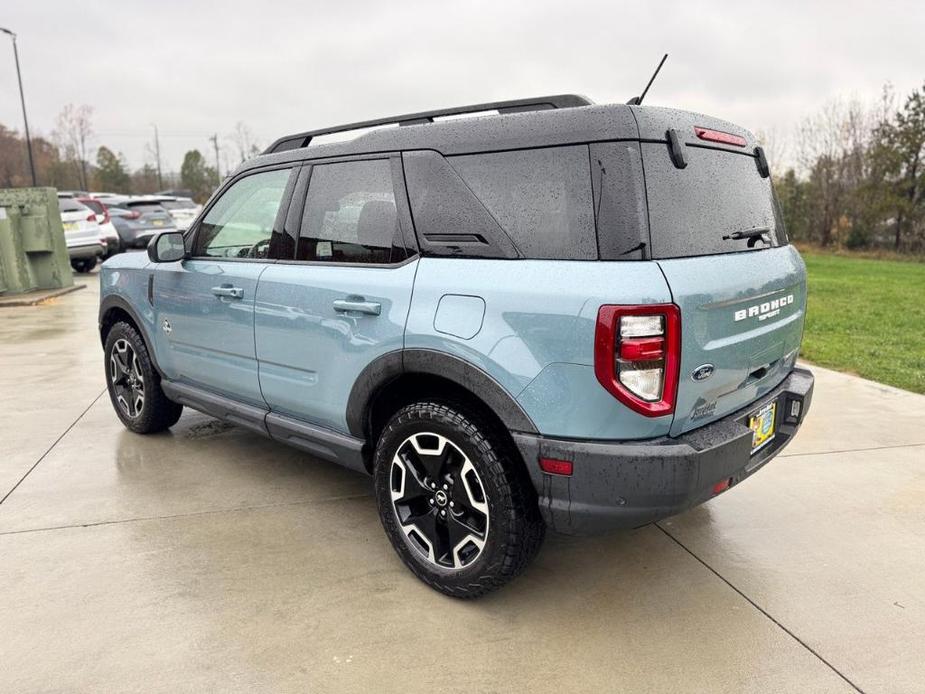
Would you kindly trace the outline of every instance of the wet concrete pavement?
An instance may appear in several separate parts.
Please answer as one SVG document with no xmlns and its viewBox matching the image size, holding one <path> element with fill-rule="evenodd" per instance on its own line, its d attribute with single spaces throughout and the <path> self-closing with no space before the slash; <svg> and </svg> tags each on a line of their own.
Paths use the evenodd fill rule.
<svg viewBox="0 0 925 694">
<path fill-rule="evenodd" d="M 549 538 L 534 566 L 513 584 L 481 601 L 462 603 L 435 594 L 405 571 L 380 529 L 367 479 L 190 411 L 170 433 L 142 438 L 122 429 L 104 392 L 102 353 L 96 333 L 97 280 L 93 275 L 86 289 L 41 306 L 2 309 L 0 319 L 0 691 L 466 691 L 831 691 L 904 692 L 925 690 L 925 398 L 818 368 L 813 414 L 786 454 L 738 487 L 686 515 L 635 531 L 588 539 Z"/>
</svg>

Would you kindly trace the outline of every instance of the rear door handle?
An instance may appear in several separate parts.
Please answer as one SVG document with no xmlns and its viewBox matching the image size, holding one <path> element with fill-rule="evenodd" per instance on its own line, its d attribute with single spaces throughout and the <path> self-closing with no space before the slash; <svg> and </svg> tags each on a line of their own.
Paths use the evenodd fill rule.
<svg viewBox="0 0 925 694">
<path fill-rule="evenodd" d="M 381 304 L 377 302 L 370 302 L 363 300 L 362 297 L 355 299 L 342 299 L 334 300 L 333 305 L 334 310 L 341 313 L 356 312 L 372 315 L 380 315 L 381 311 Z"/>
<path fill-rule="evenodd" d="M 226 297 L 236 299 L 242 299 L 244 295 L 244 290 L 241 288 L 228 285 L 222 285 L 211 288 L 211 292 L 218 297 Z"/>
</svg>

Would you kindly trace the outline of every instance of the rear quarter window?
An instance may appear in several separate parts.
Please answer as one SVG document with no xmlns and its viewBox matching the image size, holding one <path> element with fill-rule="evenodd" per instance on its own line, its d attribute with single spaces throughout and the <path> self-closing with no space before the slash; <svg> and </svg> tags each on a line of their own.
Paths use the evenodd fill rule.
<svg viewBox="0 0 925 694">
<path fill-rule="evenodd" d="M 755 158 L 747 154 L 712 148 L 685 146 L 686 168 L 676 168 L 669 157 L 667 145 L 659 143 L 644 143 L 642 147 L 648 200 L 652 258 L 674 258 L 759 250 L 769 246 L 761 241 L 749 248 L 747 239 L 735 240 L 722 238 L 737 231 L 766 228 L 772 246 L 787 245 L 786 234 L 778 216 L 770 178 L 762 178 L 758 172 Z"/>
<path fill-rule="evenodd" d="M 598 258 L 593 206 L 588 146 L 582 145 L 449 157 L 448 161 L 505 232 L 523 256 L 528 258 L 592 260 Z"/>
</svg>

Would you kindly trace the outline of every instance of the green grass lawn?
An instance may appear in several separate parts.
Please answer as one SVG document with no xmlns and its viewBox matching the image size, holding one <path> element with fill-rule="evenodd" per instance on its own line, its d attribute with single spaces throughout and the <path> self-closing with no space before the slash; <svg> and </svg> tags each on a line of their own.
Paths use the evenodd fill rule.
<svg viewBox="0 0 925 694">
<path fill-rule="evenodd" d="M 925 263 L 855 258 L 804 252 L 803 257 L 807 265 L 809 290 L 807 318 L 801 356 L 811 362 L 919 393 L 925 393 Z"/>
</svg>

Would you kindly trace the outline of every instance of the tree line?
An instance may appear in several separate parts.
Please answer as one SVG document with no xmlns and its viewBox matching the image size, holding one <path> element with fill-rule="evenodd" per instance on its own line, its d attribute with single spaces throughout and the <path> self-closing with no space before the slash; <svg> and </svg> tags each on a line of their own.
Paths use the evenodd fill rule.
<svg viewBox="0 0 925 694">
<path fill-rule="evenodd" d="M 133 170 L 123 155 L 104 145 L 91 150 L 90 143 L 94 138 L 92 106 L 66 105 L 58 116 L 50 137 L 32 137 L 32 148 L 37 181 L 40 186 L 52 186 L 60 190 L 83 190 L 130 194 L 148 194 L 176 188 L 189 190 L 198 202 L 204 202 L 221 181 L 215 162 L 210 163 L 199 149 L 186 151 L 179 171 L 160 172 L 155 163 L 148 161 Z M 0 189 L 31 186 L 31 177 L 25 140 L 18 131 L 0 124 Z M 225 136 L 225 144 L 241 162 L 261 151 L 246 124 L 238 123 L 233 132 Z"/>
<path fill-rule="evenodd" d="M 866 106 L 857 102 L 833 102 L 803 123 L 798 131 L 796 164 L 773 178 L 790 238 L 826 247 L 865 248 L 887 248 L 902 253 L 925 253 L 925 89 L 914 90 L 898 103 L 890 87 L 885 87 L 881 99 L 875 104 Z"/>
</svg>

